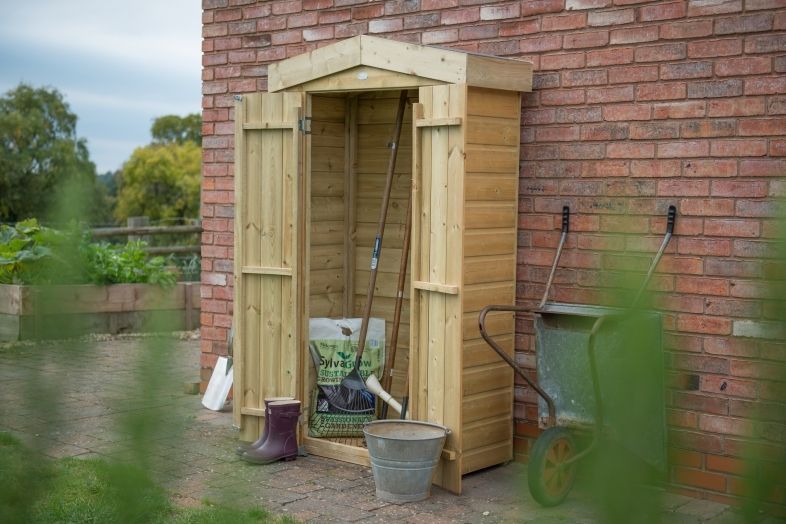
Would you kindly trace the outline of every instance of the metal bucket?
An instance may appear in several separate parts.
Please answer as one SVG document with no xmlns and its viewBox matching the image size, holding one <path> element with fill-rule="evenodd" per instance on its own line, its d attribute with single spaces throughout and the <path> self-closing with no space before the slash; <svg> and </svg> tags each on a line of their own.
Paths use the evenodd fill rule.
<svg viewBox="0 0 786 524">
<path fill-rule="evenodd" d="M 440 458 L 445 439 L 450 432 L 448 428 L 435 424 L 425 422 L 404 420 L 378 420 L 365 425 L 364 432 L 369 453 L 378 498 L 387 502 L 399 503 L 418 501 L 429 497 L 434 469 Z"/>
</svg>

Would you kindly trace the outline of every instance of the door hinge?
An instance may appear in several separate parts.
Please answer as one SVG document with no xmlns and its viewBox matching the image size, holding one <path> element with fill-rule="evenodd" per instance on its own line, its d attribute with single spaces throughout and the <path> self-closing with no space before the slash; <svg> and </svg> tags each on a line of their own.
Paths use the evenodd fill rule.
<svg viewBox="0 0 786 524">
<path fill-rule="evenodd" d="M 303 117 L 298 120 L 298 128 L 302 133 L 307 134 L 311 134 L 311 123 L 312 117 Z"/>
</svg>

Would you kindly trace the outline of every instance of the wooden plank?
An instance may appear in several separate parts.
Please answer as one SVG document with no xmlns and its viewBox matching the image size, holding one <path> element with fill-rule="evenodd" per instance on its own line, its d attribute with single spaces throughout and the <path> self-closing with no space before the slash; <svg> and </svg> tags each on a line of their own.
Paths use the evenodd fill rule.
<svg viewBox="0 0 786 524">
<path fill-rule="evenodd" d="M 324 147 L 319 149 L 319 155 L 312 155 L 311 162 L 311 166 L 312 172 L 340 173 L 344 173 L 344 156 L 345 154 L 343 148 Z"/>
<path fill-rule="evenodd" d="M 466 78 L 467 55 L 460 52 L 443 49 L 434 48 L 361 35 L 361 64 L 413 75 L 424 78 L 429 78 L 448 83 L 464 83 Z"/>
<path fill-rule="evenodd" d="M 511 334 L 513 330 L 514 322 L 512 313 L 504 312 L 491 312 L 486 317 L 486 327 L 488 334 L 496 338 Z M 478 311 L 465 312 L 462 332 L 463 340 L 469 340 L 480 339 L 480 335 L 478 323 Z"/>
<path fill-rule="evenodd" d="M 367 449 L 360 447 L 333 442 L 327 439 L 314 438 L 306 436 L 303 440 L 307 452 L 319 456 L 363 466 L 370 467 L 370 462 Z"/>
<path fill-rule="evenodd" d="M 475 367 L 464 370 L 462 375 L 463 395 L 471 395 L 504 388 L 508 389 L 513 387 L 513 382 L 512 371 L 506 362 L 499 361 L 489 364 Z"/>
<path fill-rule="evenodd" d="M 342 268 L 344 259 L 344 250 L 342 245 L 313 245 L 310 249 L 310 266 L 311 270 Z"/>
<path fill-rule="evenodd" d="M 344 122 L 336 122 L 325 120 L 318 120 L 312 117 L 311 126 L 311 133 L 312 149 L 318 147 L 332 147 L 341 148 L 345 147 L 345 143 L 344 130 L 345 126 Z"/>
<path fill-rule="evenodd" d="M 479 284 L 464 287 L 462 295 L 464 310 L 466 312 L 479 311 L 488 304 L 513 304 L 515 296 L 515 281 Z"/>
<path fill-rule="evenodd" d="M 485 87 L 504 90 L 527 92 L 532 91 L 532 63 L 526 61 L 467 54 L 467 68 L 466 83 L 472 86 Z"/>
<path fill-rule="evenodd" d="M 516 193 L 518 189 L 518 176 L 515 174 L 502 175 L 492 174 L 482 174 L 468 173 L 465 178 L 466 201 L 511 201 L 511 195 Z"/>
<path fill-rule="evenodd" d="M 292 268 L 282 267 L 249 266 L 243 266 L 241 269 L 241 273 L 246 274 L 268 275 L 291 276 L 293 272 Z"/>
<path fill-rule="evenodd" d="M 321 122 L 331 122 L 343 126 L 345 115 L 345 97 L 336 97 L 313 95 L 311 111 L 312 125 L 314 121 Z"/>
<path fill-rule="evenodd" d="M 266 409 L 262 408 L 257 408 L 241 407 L 241 414 L 251 416 L 264 418 Z"/>
<path fill-rule="evenodd" d="M 325 197 L 312 195 L 311 200 L 312 211 L 311 216 L 313 222 L 329 221 L 334 222 L 343 221 L 344 217 L 344 200 L 340 197 Z"/>
<path fill-rule="evenodd" d="M 464 340 L 463 363 L 464 369 L 494 363 L 504 362 L 488 344 L 484 339 L 476 339 L 474 340 Z M 494 340 L 509 356 L 513 356 L 515 337 L 511 334 L 507 334 L 503 336 L 493 336 Z"/>
<path fill-rule="evenodd" d="M 359 151 L 364 151 L 373 148 L 387 148 L 390 140 L 392 121 L 392 114 L 391 116 L 391 122 L 373 124 L 365 123 L 359 126 L 360 131 L 357 138 Z M 402 127 L 402 134 L 400 138 L 399 147 L 409 149 L 412 145 L 412 137 L 410 133 L 405 133 L 407 126 Z M 405 114 L 404 122 L 411 125 L 412 119 L 410 114 Z M 411 170 L 412 165 L 410 161 L 404 162 Z M 379 174 L 384 177 L 384 172 Z"/>
<path fill-rule="evenodd" d="M 462 419 L 464 424 L 490 417 L 499 416 L 509 413 L 512 407 L 511 396 L 512 392 L 501 390 L 497 390 L 463 397 L 462 402 Z"/>
<path fill-rule="evenodd" d="M 358 101 L 356 96 L 346 99 L 345 110 L 345 127 L 344 132 L 345 148 L 344 177 L 344 242 L 344 273 L 343 316 L 348 318 L 354 316 L 354 297 L 356 286 L 355 248 L 356 244 L 358 183 L 357 168 L 358 146 L 358 127 L 357 123 L 358 109 Z"/>
<path fill-rule="evenodd" d="M 512 460 L 512 439 L 509 440 L 474 450 L 463 455 L 463 461 L 461 470 L 463 475 L 464 474 L 486 468 L 490 466 L 503 463 Z"/>
<path fill-rule="evenodd" d="M 281 122 L 271 121 L 251 121 L 243 124 L 243 130 L 270 130 L 293 129 L 298 129 L 298 121 Z"/>
<path fill-rule="evenodd" d="M 512 413 L 510 414 L 477 421 L 464 427 L 462 430 L 463 441 L 464 447 L 463 451 L 468 454 L 473 450 L 491 445 L 502 443 L 509 442 L 513 436 Z"/>
<path fill-rule="evenodd" d="M 414 281 L 412 285 L 414 289 L 450 295 L 459 295 L 459 285 L 451 285 L 438 283 L 418 281 Z"/>
<path fill-rule="evenodd" d="M 514 146 L 482 145 L 469 144 L 466 148 L 466 168 L 467 172 L 478 173 L 499 173 L 501 174 L 514 172 L 518 174 L 519 159 L 518 148 Z"/>
<path fill-rule="evenodd" d="M 414 122 L 416 127 L 435 127 L 456 126 L 460 126 L 462 123 L 462 117 L 443 117 L 441 118 L 428 118 L 418 119 Z"/>
<path fill-rule="evenodd" d="M 363 65 L 310 81 L 300 85 L 297 89 L 309 92 L 344 92 L 378 90 L 387 90 L 416 87 L 426 85 L 435 85 L 444 83 L 438 80 L 430 79 L 364 65 Z"/>
<path fill-rule="evenodd" d="M 509 118 L 472 116 L 468 118 L 466 131 L 467 135 L 467 143 L 485 145 L 500 145 L 515 146 L 521 141 L 521 131 L 519 118 Z"/>
<path fill-rule="evenodd" d="M 345 234 L 343 221 L 318 221 L 311 223 L 310 230 L 312 241 L 312 245 L 329 246 L 336 246 L 342 244 Z"/>
<path fill-rule="evenodd" d="M 517 240 L 515 227 L 470 229 L 470 225 L 468 223 L 466 232 L 465 230 L 464 253 L 465 257 L 481 256 L 486 255 L 497 255 L 509 253 L 511 244 L 515 245 Z"/>
<path fill-rule="evenodd" d="M 311 193 L 312 197 L 332 197 L 344 199 L 345 191 L 344 183 L 345 179 L 344 173 L 334 171 L 332 172 L 312 172 Z M 312 148 L 312 155 L 319 155 L 319 149 L 317 148 Z"/>
<path fill-rule="evenodd" d="M 310 277 L 310 292 L 311 296 L 322 294 L 344 293 L 344 273 L 343 268 L 312 271 Z"/>
<path fill-rule="evenodd" d="M 287 59 L 277 63 L 273 63 L 268 66 L 268 91 L 274 92 L 318 78 L 339 72 L 357 66 L 361 64 L 361 42 L 359 37 L 355 37 Z"/>
<path fill-rule="evenodd" d="M 492 89 L 486 89 L 474 87 L 470 87 L 468 92 L 467 103 L 467 111 L 468 115 L 508 118 L 514 115 L 519 115 L 521 111 L 520 94 Z"/>
<path fill-rule="evenodd" d="M 310 317 L 339 317 L 343 316 L 343 302 L 344 292 L 325 294 L 314 294 L 309 297 Z"/>
<path fill-rule="evenodd" d="M 516 223 L 517 213 L 518 211 L 516 202 L 499 202 L 477 201 L 471 201 L 466 203 L 465 208 L 465 224 L 468 229 L 478 229 L 509 228 Z M 508 243 L 505 252 L 509 252 L 510 246 Z"/>
<path fill-rule="evenodd" d="M 471 257 L 466 257 L 464 261 L 463 276 L 463 283 L 466 285 L 473 284 L 510 281 L 511 271 L 515 272 L 515 255 L 511 254 L 498 255 Z"/>
<path fill-rule="evenodd" d="M 385 272 L 379 271 L 375 285 L 375 296 L 394 298 L 397 296 L 398 273 L 392 272 Z M 370 270 L 360 270 L 356 272 L 356 284 L 359 289 L 367 288 L 370 275 Z M 409 297 L 409 277 L 406 281 L 407 286 L 404 291 L 405 304 Z M 402 322 L 409 322 L 404 318 L 402 312 Z"/>
</svg>

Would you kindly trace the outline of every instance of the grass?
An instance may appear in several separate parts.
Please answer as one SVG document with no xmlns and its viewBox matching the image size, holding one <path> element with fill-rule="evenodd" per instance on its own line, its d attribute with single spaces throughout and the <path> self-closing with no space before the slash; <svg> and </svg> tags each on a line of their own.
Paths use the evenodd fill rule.
<svg viewBox="0 0 786 524">
<path fill-rule="evenodd" d="M 280 524 L 297 522 L 287 517 L 279 518 L 262 509 L 241 510 L 207 504 L 198 508 L 180 508 L 172 505 L 165 490 L 153 483 L 143 470 L 133 466 L 113 463 L 100 459 L 84 459 L 69 458 L 54 460 L 43 458 L 7 433 L 0 433 L 0 522 L 33 524 L 66 523 L 224 524 Z"/>
</svg>

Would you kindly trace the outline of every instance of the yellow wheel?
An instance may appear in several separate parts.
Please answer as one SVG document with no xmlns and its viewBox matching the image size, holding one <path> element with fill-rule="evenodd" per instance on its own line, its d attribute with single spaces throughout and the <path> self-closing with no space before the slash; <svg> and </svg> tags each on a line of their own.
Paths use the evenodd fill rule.
<svg viewBox="0 0 786 524">
<path fill-rule="evenodd" d="M 575 463 L 566 464 L 568 460 L 577 454 L 575 442 L 569 430 L 559 427 L 554 427 L 548 429 L 539 436 L 532 449 L 528 466 L 528 484 L 530 492 L 534 499 L 544 506 L 554 506 L 559 504 L 564 500 L 571 489 L 575 479 L 576 467 Z"/>
</svg>

